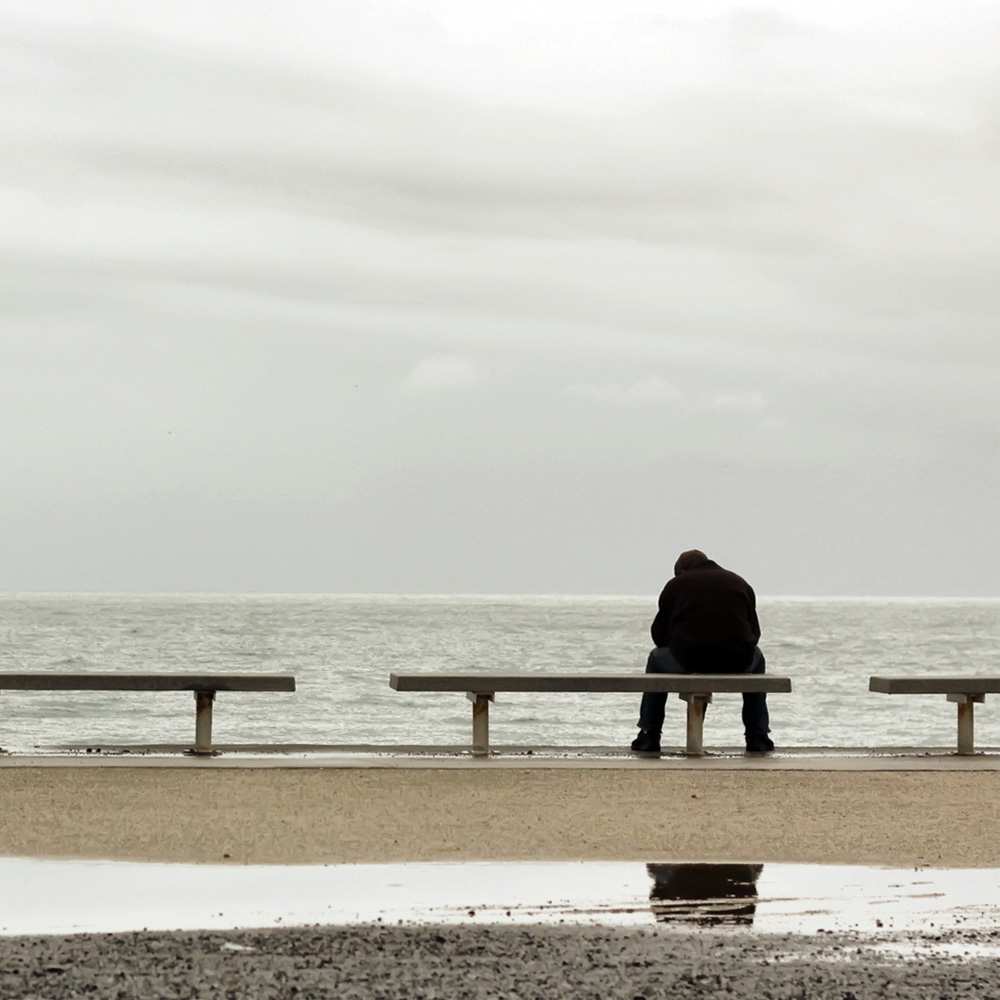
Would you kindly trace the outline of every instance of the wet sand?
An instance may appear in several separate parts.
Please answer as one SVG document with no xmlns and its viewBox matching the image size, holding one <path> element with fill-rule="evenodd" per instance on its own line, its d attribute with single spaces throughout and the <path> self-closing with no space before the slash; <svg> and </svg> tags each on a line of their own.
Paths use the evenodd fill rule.
<svg viewBox="0 0 1000 1000">
<path fill-rule="evenodd" d="M 684 934 L 599 928 L 371 927 L 307 929 L 229 933 L 136 934 L 0 940 L 0 993 L 9 1000 L 44 997 L 51 1000 L 89 995 L 121 997 L 384 998 L 478 998 L 557 997 L 651 1000 L 714 996 L 800 1000 L 804 997 L 833 997 L 844 1000 L 989 997 L 1000 994 L 1000 963 L 992 958 L 902 960 L 871 950 L 871 942 L 850 937 L 754 937 L 701 931 Z M 997 947 L 997 932 L 950 936 L 959 946 L 983 944 Z"/>
<path fill-rule="evenodd" d="M 455 860 L 728 860 L 940 866 L 1000 866 L 1000 772 L 722 771 L 590 768 L 359 769 L 343 768 L 245 768 L 51 767 L 0 768 L 0 855 L 123 859 L 184 862 L 307 863 Z"/>
</svg>

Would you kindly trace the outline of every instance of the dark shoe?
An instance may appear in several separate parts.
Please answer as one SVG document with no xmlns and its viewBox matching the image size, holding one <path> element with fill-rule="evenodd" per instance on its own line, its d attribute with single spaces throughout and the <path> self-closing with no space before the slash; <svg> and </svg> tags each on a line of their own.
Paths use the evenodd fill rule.
<svg viewBox="0 0 1000 1000">
<path fill-rule="evenodd" d="M 775 747 L 773 741 L 766 735 L 764 736 L 757 736 L 746 739 L 746 753 L 769 753 L 774 751 Z"/>
<path fill-rule="evenodd" d="M 641 730 L 637 738 L 632 742 L 630 747 L 632 754 L 642 757 L 649 757 L 653 758 L 661 756 L 660 734 L 645 730 Z"/>
</svg>

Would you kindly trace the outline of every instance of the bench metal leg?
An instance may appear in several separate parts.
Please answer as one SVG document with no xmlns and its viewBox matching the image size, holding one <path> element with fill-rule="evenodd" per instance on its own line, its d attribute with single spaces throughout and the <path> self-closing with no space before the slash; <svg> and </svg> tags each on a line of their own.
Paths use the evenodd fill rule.
<svg viewBox="0 0 1000 1000">
<path fill-rule="evenodd" d="M 473 725 L 472 738 L 472 752 L 474 756 L 488 756 L 490 752 L 489 729 L 489 708 L 490 702 L 494 701 L 494 693 L 485 693 L 468 692 L 467 697 L 472 703 L 472 721 Z"/>
<path fill-rule="evenodd" d="M 212 743 L 212 722 L 213 704 L 215 696 L 215 691 L 195 691 L 196 709 L 196 722 L 194 754 L 199 755 L 209 755 L 213 754 Z"/>
<path fill-rule="evenodd" d="M 706 710 L 712 699 L 712 694 L 681 693 L 680 698 L 687 702 L 686 753 L 690 756 L 699 756 L 704 755 L 703 739 L 703 729 Z"/>
<path fill-rule="evenodd" d="M 974 703 L 983 703 L 986 695 L 947 694 L 947 700 L 957 704 L 957 754 L 962 755 L 971 755 L 975 754 L 974 743 Z"/>
</svg>

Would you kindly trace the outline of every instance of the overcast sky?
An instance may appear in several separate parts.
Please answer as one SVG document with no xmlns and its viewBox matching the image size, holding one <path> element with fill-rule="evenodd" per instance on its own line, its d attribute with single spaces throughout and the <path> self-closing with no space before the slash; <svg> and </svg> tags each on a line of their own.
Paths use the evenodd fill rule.
<svg viewBox="0 0 1000 1000">
<path fill-rule="evenodd" d="M 680 548 L 697 546 L 746 576 L 761 594 L 996 595 L 1000 568 L 1000 7 L 991 3 L 793 2 L 761 5 L 633 0 L 120 3 L 0 2 L 0 589 L 651 593 L 662 585 Z"/>
</svg>

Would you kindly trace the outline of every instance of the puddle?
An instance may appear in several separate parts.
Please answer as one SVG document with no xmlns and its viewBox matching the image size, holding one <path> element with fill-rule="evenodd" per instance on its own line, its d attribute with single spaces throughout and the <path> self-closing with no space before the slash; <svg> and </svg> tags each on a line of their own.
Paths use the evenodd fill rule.
<svg viewBox="0 0 1000 1000">
<path fill-rule="evenodd" d="M 871 954 L 899 958 L 912 961 L 920 961 L 934 959 L 951 959 L 959 961 L 974 959 L 989 959 L 994 960 L 1000 957 L 1000 944 L 994 944 L 965 940 L 950 941 L 946 940 L 936 941 L 923 940 L 914 942 L 906 941 L 896 941 L 882 942 L 865 950 Z"/>
<path fill-rule="evenodd" d="M 304 866 L 180 865 L 0 858 L 0 933 L 7 935 L 140 930 L 205 929 L 378 922 L 431 923 L 565 923 L 676 928 L 709 927 L 737 932 L 821 934 L 825 932 L 857 932 L 880 935 L 906 931 L 929 935 L 958 930 L 993 930 L 1000 922 L 1000 869 L 904 869 L 776 864 L 572 863 L 434 863 Z"/>
</svg>

